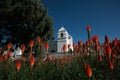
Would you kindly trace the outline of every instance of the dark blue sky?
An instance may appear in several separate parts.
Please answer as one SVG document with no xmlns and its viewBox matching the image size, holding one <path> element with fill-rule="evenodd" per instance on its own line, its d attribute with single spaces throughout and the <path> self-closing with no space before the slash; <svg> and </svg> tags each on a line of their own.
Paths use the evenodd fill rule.
<svg viewBox="0 0 120 80">
<path fill-rule="evenodd" d="M 53 28 L 54 26 L 54 32 L 55 40 L 57 40 L 57 35 L 58 29 L 62 26 L 64 26 L 68 32 L 73 38 L 74 42 L 77 42 L 78 40 L 82 40 L 84 43 L 87 39 L 87 35 L 86 26 L 89 25 L 91 26 L 91 36 L 98 35 L 99 37 L 100 42 L 103 42 L 104 40 L 104 36 L 107 35 L 112 40 L 117 37 L 120 39 L 120 0 L 41 0 L 41 1 L 48 10 L 48 15 L 52 16 L 54 23 Z"/>
</svg>

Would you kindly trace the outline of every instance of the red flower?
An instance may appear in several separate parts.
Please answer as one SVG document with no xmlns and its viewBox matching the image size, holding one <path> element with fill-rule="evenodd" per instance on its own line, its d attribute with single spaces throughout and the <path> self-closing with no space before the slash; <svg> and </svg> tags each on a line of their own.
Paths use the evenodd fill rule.
<svg viewBox="0 0 120 80">
<path fill-rule="evenodd" d="M 117 46 L 117 40 L 113 40 L 113 45 L 116 46 Z"/>
<path fill-rule="evenodd" d="M 113 70 L 114 68 L 114 64 L 111 62 L 109 62 L 109 69 Z"/>
<path fill-rule="evenodd" d="M 12 43 L 10 41 L 7 45 L 8 50 L 12 47 Z"/>
<path fill-rule="evenodd" d="M 97 45 L 97 50 L 100 50 L 101 49 L 101 45 Z"/>
<path fill-rule="evenodd" d="M 22 46 L 21 44 L 21 48 L 22 52 L 24 52 L 26 47 L 25 47 L 24 43 Z"/>
<path fill-rule="evenodd" d="M 90 44 L 92 44 L 93 40 L 93 38 L 90 38 Z"/>
<path fill-rule="evenodd" d="M 87 64 L 86 73 L 88 77 L 92 77 L 92 70 L 90 66 L 88 65 Z"/>
<path fill-rule="evenodd" d="M 45 47 L 47 51 L 49 47 L 49 46 L 48 42 L 46 42 Z"/>
<path fill-rule="evenodd" d="M 116 53 L 113 53 L 111 54 L 114 59 L 116 57 Z"/>
<path fill-rule="evenodd" d="M 110 43 L 110 40 L 108 36 L 106 34 L 105 37 L 105 41 L 107 44 Z"/>
<path fill-rule="evenodd" d="M 115 58 L 112 58 L 111 61 L 113 63 L 115 63 Z"/>
<path fill-rule="evenodd" d="M 84 48 L 86 48 L 86 44 L 84 42 L 82 46 Z"/>
<path fill-rule="evenodd" d="M 89 44 L 89 41 L 86 41 L 86 46 L 90 45 Z"/>
<path fill-rule="evenodd" d="M 8 57 L 5 53 L 3 56 L 3 60 L 7 60 L 8 58 Z"/>
<path fill-rule="evenodd" d="M 89 24 L 87 27 L 87 31 L 90 31 L 91 29 Z"/>
<path fill-rule="evenodd" d="M 23 55 L 21 59 L 21 60 L 25 62 L 26 60 L 26 59 Z"/>
<path fill-rule="evenodd" d="M 30 59 L 30 65 L 33 66 L 35 61 L 35 58 L 32 56 Z"/>
<path fill-rule="evenodd" d="M 85 56 L 87 56 L 87 52 L 86 49 L 83 49 L 83 52 Z"/>
<path fill-rule="evenodd" d="M 79 48 L 78 44 L 77 46 L 76 44 L 75 49 L 78 50 Z"/>
<path fill-rule="evenodd" d="M 98 57 L 100 62 L 102 61 L 102 55 L 98 55 L 100 56 Z"/>
<path fill-rule="evenodd" d="M 80 46 L 82 46 L 82 41 L 80 39 L 78 42 L 79 47 Z"/>
<path fill-rule="evenodd" d="M 98 42 L 99 38 L 98 36 L 94 36 L 93 39 L 94 42 Z"/>
<path fill-rule="evenodd" d="M 21 64 L 19 59 L 16 64 L 16 69 L 19 71 L 21 67 Z"/>
<path fill-rule="evenodd" d="M 71 56 L 68 55 L 67 57 L 67 61 L 70 62 L 71 60 Z"/>
<path fill-rule="evenodd" d="M 33 47 L 34 45 L 34 40 L 31 40 L 29 44 L 30 47 Z"/>
<path fill-rule="evenodd" d="M 74 49 L 76 44 L 74 43 L 73 43 L 73 44 Z"/>
<path fill-rule="evenodd" d="M 68 44 L 68 49 L 70 49 L 71 45 L 72 44 Z"/>
<path fill-rule="evenodd" d="M 106 52 L 110 57 L 112 50 L 110 46 L 109 46 L 107 46 L 106 51 Z"/>
<path fill-rule="evenodd" d="M 63 45 L 63 51 L 66 52 L 66 45 Z"/>
<path fill-rule="evenodd" d="M 41 39 L 38 35 L 37 38 L 36 38 L 39 43 L 41 40 Z"/>
<path fill-rule="evenodd" d="M 86 69 L 88 64 L 84 61 L 83 60 L 83 65 L 84 69 Z"/>
</svg>

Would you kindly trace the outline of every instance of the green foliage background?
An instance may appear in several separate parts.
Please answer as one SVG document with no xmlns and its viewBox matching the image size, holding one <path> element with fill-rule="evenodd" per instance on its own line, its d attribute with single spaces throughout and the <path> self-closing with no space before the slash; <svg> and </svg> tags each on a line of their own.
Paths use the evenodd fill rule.
<svg viewBox="0 0 120 80">
<path fill-rule="evenodd" d="M 47 15 L 48 11 L 47 8 L 45 8 L 43 4 L 39 1 L 41 0 L 0 0 L 0 30 L 1 40 L 5 38 L 7 41 L 11 41 L 15 43 L 26 43 L 37 36 L 40 36 L 43 41 L 52 40 L 53 38 L 53 21 L 51 17 Z"/>
</svg>

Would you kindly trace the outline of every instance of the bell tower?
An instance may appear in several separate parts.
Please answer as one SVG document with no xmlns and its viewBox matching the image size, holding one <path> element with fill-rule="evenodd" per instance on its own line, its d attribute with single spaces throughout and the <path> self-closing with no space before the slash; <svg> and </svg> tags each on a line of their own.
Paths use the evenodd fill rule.
<svg viewBox="0 0 120 80">
<path fill-rule="evenodd" d="M 63 45 L 66 45 L 66 51 L 68 52 L 69 51 L 68 46 L 68 45 L 72 45 L 70 47 L 71 50 L 73 50 L 73 45 L 72 47 L 73 43 L 73 39 L 72 38 L 68 33 L 64 27 L 62 27 L 58 30 L 58 34 L 57 47 L 57 52 L 63 52 L 62 47 L 63 49 Z"/>
</svg>

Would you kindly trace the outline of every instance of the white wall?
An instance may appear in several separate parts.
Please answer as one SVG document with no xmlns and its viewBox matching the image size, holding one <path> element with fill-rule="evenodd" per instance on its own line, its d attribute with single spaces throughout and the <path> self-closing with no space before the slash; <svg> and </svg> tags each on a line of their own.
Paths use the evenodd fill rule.
<svg viewBox="0 0 120 80">
<path fill-rule="evenodd" d="M 57 52 L 63 52 L 62 47 L 63 49 L 63 45 L 66 45 L 67 51 L 66 49 L 67 53 L 69 51 L 68 48 L 69 43 L 71 46 L 70 48 L 73 50 L 73 39 L 72 38 L 64 28 L 65 27 L 63 27 L 59 29 L 58 34 L 57 48 Z M 63 33 L 63 37 L 61 37 L 61 33 Z M 70 37 L 70 38 L 69 39 L 69 37 Z"/>
</svg>

